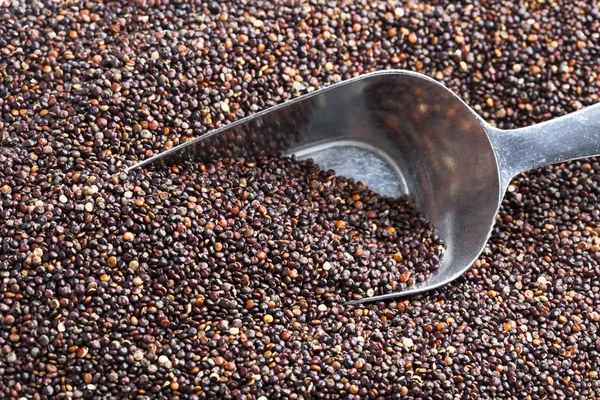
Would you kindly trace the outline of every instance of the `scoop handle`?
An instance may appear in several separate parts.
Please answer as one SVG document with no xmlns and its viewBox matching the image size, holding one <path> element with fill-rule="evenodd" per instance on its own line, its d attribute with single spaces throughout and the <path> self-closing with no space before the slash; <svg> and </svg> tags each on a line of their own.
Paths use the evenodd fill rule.
<svg viewBox="0 0 600 400">
<path fill-rule="evenodd" d="M 600 155 L 600 104 L 596 104 L 570 114 L 538 124 L 522 128 L 509 130 L 502 130 L 488 126 L 487 131 L 495 151 L 501 172 L 503 188 L 506 188 L 513 177 L 522 172 L 539 167 L 580 158 Z"/>
</svg>

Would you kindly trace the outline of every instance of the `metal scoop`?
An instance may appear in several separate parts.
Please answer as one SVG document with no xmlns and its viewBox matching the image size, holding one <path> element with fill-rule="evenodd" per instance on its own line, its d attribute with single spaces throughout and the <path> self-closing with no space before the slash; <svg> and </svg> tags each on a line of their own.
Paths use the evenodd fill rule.
<svg viewBox="0 0 600 400">
<path fill-rule="evenodd" d="M 420 293 L 449 283 L 465 272 L 479 256 L 489 236 L 504 193 L 514 176 L 529 169 L 573 159 L 600 154 L 600 103 L 560 118 L 521 129 L 499 130 L 489 125 L 458 97 L 441 84 L 421 74 L 399 70 L 386 70 L 365 75 L 324 88 L 245 118 L 132 166 L 129 170 L 162 162 L 172 164 L 187 159 L 205 161 L 220 157 L 244 157 L 282 152 L 302 158 L 312 158 L 324 169 L 334 169 L 337 174 L 359 180 L 381 194 L 391 196 L 405 196 L 418 205 L 421 212 L 434 224 L 447 247 L 439 269 L 427 280 L 407 290 L 363 299 L 357 302 L 380 300 Z"/>
</svg>

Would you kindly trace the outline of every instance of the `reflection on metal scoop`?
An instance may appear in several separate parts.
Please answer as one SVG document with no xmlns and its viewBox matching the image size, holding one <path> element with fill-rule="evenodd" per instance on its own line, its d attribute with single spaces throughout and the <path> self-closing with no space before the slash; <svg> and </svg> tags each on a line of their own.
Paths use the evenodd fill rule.
<svg viewBox="0 0 600 400">
<path fill-rule="evenodd" d="M 499 130 L 486 123 L 458 97 L 441 84 L 421 74 L 399 70 L 387 70 L 354 78 L 308 94 L 243 119 L 132 166 L 129 170 L 161 162 L 172 164 L 188 159 L 205 161 L 220 157 L 244 157 L 277 153 L 295 154 L 300 158 L 313 158 L 322 168 L 335 170 L 337 174 L 359 180 L 381 194 L 396 197 L 402 195 L 415 202 L 423 214 L 434 224 L 447 247 L 440 268 L 427 280 L 407 290 L 363 299 L 357 302 L 380 300 L 419 293 L 445 285 L 462 275 L 479 256 L 491 232 L 495 216 L 509 182 L 518 173 L 538 167 L 572 159 L 600 154 L 600 104 L 551 121 L 516 130 Z"/>
</svg>

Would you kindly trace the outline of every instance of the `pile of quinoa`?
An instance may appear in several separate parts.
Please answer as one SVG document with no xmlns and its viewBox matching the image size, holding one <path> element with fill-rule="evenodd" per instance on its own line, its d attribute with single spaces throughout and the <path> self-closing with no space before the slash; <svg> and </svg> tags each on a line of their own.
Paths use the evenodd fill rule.
<svg viewBox="0 0 600 400">
<path fill-rule="evenodd" d="M 393 68 L 419 71 L 447 85 L 495 127 L 512 128 L 534 124 L 596 103 L 599 89 L 600 9 L 585 1 L 449 2 L 253 2 L 143 1 L 12 1 L 0 5 L 0 397 L 10 399 L 143 398 L 162 399 L 232 398 L 261 400 L 282 398 L 585 399 L 600 397 L 598 367 L 600 307 L 599 160 L 588 159 L 547 167 L 521 175 L 512 182 L 499 211 L 489 244 L 471 269 L 456 282 L 421 296 L 363 305 L 347 305 L 345 300 L 399 290 L 425 277 L 439 265 L 443 243 L 412 203 L 381 197 L 361 184 L 292 158 L 231 159 L 124 173 L 125 168 L 247 115 L 339 81 L 372 71 Z"/>
</svg>

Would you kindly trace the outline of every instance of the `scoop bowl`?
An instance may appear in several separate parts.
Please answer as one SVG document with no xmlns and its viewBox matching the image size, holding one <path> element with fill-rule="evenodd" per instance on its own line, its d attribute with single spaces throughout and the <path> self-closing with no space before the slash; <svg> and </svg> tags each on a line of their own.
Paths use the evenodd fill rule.
<svg viewBox="0 0 600 400">
<path fill-rule="evenodd" d="M 419 211 L 433 223 L 447 246 L 440 267 L 428 279 L 406 290 L 362 299 L 354 302 L 373 301 L 414 294 L 437 288 L 454 280 L 467 271 L 480 254 L 489 238 L 502 197 L 511 179 L 518 173 L 547 164 L 600 154 L 600 105 L 595 105 L 557 119 L 529 127 L 503 131 L 490 126 L 456 95 L 441 84 L 421 74 L 402 70 L 387 70 L 368 74 L 332 85 L 247 117 L 134 165 L 129 170 L 160 163 L 173 164 L 188 160 L 206 161 L 222 157 L 246 157 L 279 153 L 294 154 L 299 158 L 313 158 L 323 169 L 334 169 L 337 174 L 360 180 L 378 193 L 393 197 L 404 196 L 418 205 Z"/>
</svg>

